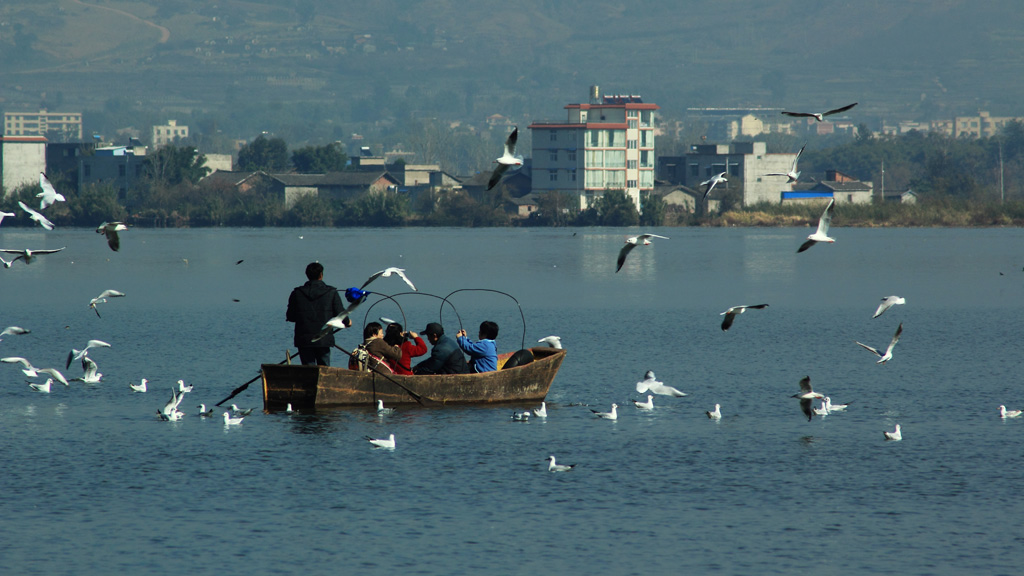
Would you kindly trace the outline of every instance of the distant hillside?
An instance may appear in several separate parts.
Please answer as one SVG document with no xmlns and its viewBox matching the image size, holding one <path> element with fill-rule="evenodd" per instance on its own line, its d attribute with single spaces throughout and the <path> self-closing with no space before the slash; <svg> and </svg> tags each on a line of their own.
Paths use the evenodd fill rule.
<svg viewBox="0 0 1024 576">
<path fill-rule="evenodd" d="M 593 0 L 499 2 L 495 0 L 440 0 L 431 2 L 300 0 L 142 0 L 138 1 L 6 0 L 0 8 L 0 109 L 22 109 L 43 104 L 81 109 L 120 108 L 111 99 L 150 109 L 231 111 L 243 106 L 312 103 L 337 110 L 337 122 L 353 126 L 389 117 L 483 118 L 497 112 L 519 121 L 562 118 L 564 104 L 585 99 L 587 85 L 599 84 L 604 92 L 634 92 L 661 105 L 666 115 L 678 115 L 691 106 L 782 106 L 814 110 L 858 99 L 863 117 L 937 117 L 989 108 L 996 115 L 1024 115 L 1016 96 L 1024 91 L 1024 13 L 1018 0 L 861 0 L 772 0 L 685 1 L 637 0 L 628 3 Z"/>
</svg>

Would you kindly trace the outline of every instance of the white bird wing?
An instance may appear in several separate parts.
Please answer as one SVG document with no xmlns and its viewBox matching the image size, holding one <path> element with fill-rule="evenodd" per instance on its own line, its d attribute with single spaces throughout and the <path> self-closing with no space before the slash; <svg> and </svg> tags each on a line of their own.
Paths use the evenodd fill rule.
<svg viewBox="0 0 1024 576">
<path fill-rule="evenodd" d="M 40 206 L 40 210 L 45 209 L 57 201 L 65 201 L 64 197 L 58 193 L 43 173 L 40 173 L 40 186 L 43 191 L 35 196 L 41 198 Z"/>
<path fill-rule="evenodd" d="M 830 110 L 821 114 L 823 116 L 827 116 L 843 112 L 851 109 L 859 103 L 855 102 L 854 103 L 838 108 Z"/>
<path fill-rule="evenodd" d="M 632 249 L 636 247 L 636 244 L 627 242 L 620 250 L 617 258 L 617 262 L 616 273 L 620 270 L 624 263 L 629 253 Z"/>
<path fill-rule="evenodd" d="M 53 378 L 65 386 L 69 386 L 68 382 L 64 375 L 54 368 L 46 368 L 44 369 L 37 369 L 37 372 L 42 373 L 50 374 Z"/>
<path fill-rule="evenodd" d="M 885 297 L 887 298 L 883 298 L 881 304 L 877 308 L 872 318 L 876 318 L 882 314 L 892 306 L 893 304 L 889 297 Z"/>
<path fill-rule="evenodd" d="M 96 375 L 98 371 L 98 366 L 92 359 L 87 356 L 83 356 L 82 361 L 82 365 L 84 373 L 83 379 L 87 381 L 95 379 Z"/>
<path fill-rule="evenodd" d="M 397 274 L 413 291 L 416 291 L 417 289 L 407 276 L 404 271 L 404 269 L 394 268 L 387 269 Z"/>
<path fill-rule="evenodd" d="M 103 341 L 97 340 L 89 340 L 87 344 L 87 348 L 102 347 L 111 347 L 110 344 Z"/>
<path fill-rule="evenodd" d="M 663 236 L 658 235 L 649 233 L 645 233 L 637 236 L 636 238 L 639 240 L 643 240 L 653 238 L 666 239 L 670 239 L 670 238 Z"/>
<path fill-rule="evenodd" d="M 517 142 L 518 132 L 517 126 L 510 134 L 507 138 L 504 147 L 504 156 L 514 156 L 515 151 Z"/>
<path fill-rule="evenodd" d="M 817 234 L 827 236 L 831 224 L 834 208 L 835 201 L 834 197 L 829 203 L 819 221 L 817 229 Z"/>
<path fill-rule="evenodd" d="M 813 392 L 811 384 L 810 377 L 806 375 L 799 383 L 802 394 L 806 393 Z"/>
<path fill-rule="evenodd" d="M 886 355 L 890 355 L 894 347 L 898 342 L 902 333 L 902 323 L 900 323 L 886 351 Z"/>
<path fill-rule="evenodd" d="M 797 168 L 800 157 L 805 149 L 806 145 L 804 144 L 798 152 L 792 163 L 791 173 L 794 174 L 797 172 Z"/>
<path fill-rule="evenodd" d="M 491 176 L 489 180 L 487 189 L 488 191 L 494 188 L 498 183 L 501 179 L 504 174 L 508 169 L 509 165 L 498 163 L 498 164 L 493 171 Z"/>
<path fill-rule="evenodd" d="M 29 214 L 30 218 L 35 221 L 41 226 L 47 230 L 52 230 L 54 226 L 53 223 L 40 213 L 26 206 L 23 202 L 19 201 L 18 204 L 25 212 Z"/>
<path fill-rule="evenodd" d="M 0 362 L 9 363 L 19 363 L 23 365 L 24 369 L 34 370 L 34 368 L 28 360 L 22 357 L 6 357 L 4 358 L 0 358 Z"/>
<path fill-rule="evenodd" d="M 125 293 L 115 290 L 109 289 L 104 291 L 94 300 L 100 300 L 105 298 L 122 297 L 126 296 Z"/>
<path fill-rule="evenodd" d="M 881 357 L 884 355 L 881 353 L 876 349 L 872 347 L 862 343 L 854 341 L 858 344 L 858 345 L 864 348 L 878 356 Z"/>
</svg>

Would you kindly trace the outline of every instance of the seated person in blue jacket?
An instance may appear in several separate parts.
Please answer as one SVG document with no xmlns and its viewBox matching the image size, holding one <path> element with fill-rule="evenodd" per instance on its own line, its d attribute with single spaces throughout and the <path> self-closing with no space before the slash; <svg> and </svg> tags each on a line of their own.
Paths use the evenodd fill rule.
<svg viewBox="0 0 1024 576">
<path fill-rule="evenodd" d="M 457 343 L 460 349 L 470 356 L 470 365 L 473 371 L 479 373 L 497 370 L 497 353 L 495 340 L 498 335 L 499 328 L 495 322 L 485 321 L 480 324 L 479 335 L 479 341 L 474 342 L 469 339 L 465 330 L 460 330 L 457 334 Z"/>
</svg>

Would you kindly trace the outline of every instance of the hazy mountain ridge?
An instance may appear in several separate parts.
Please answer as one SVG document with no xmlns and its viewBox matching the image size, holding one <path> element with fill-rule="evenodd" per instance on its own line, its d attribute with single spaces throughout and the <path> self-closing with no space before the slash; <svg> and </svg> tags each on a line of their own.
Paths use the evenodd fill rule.
<svg viewBox="0 0 1024 576">
<path fill-rule="evenodd" d="M 469 114 L 560 118 L 564 104 L 584 99 L 587 85 L 599 84 L 604 92 L 634 92 L 660 104 L 669 116 L 692 106 L 755 106 L 818 107 L 860 100 L 862 115 L 941 115 L 992 107 L 993 115 L 1023 115 L 1014 98 L 1024 85 L 1024 12 L 1014 0 L 876 1 L 861 2 L 780 0 L 770 3 L 748 0 L 682 2 L 642 0 L 625 5 L 606 1 L 518 2 L 447 0 L 432 2 L 296 0 L 288 3 L 227 0 L 58 1 L 53 4 L 11 0 L 0 6 L 0 51 L 13 57 L 0 59 L 0 106 L 25 108 L 60 91 L 66 104 L 78 108 L 96 107 L 117 94 L 159 107 L 216 107 L 229 100 L 232 90 L 251 102 L 293 101 L 327 102 L 376 96 L 382 84 L 402 94 L 411 87 L 425 94 L 473 92 Z M 453 117 L 467 110 L 433 110 L 426 104 L 418 113 Z M 159 26 L 171 32 L 163 43 Z"/>
</svg>

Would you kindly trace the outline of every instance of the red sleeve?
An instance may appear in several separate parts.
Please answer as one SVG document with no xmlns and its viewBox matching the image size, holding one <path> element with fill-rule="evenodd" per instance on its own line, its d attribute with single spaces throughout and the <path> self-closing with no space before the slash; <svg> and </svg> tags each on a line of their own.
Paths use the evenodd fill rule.
<svg viewBox="0 0 1024 576">
<path fill-rule="evenodd" d="M 414 343 L 412 342 L 406 342 L 402 344 L 403 351 L 407 353 L 410 358 L 422 356 L 426 354 L 428 350 L 426 345 L 421 337 L 417 336 Z"/>
</svg>

